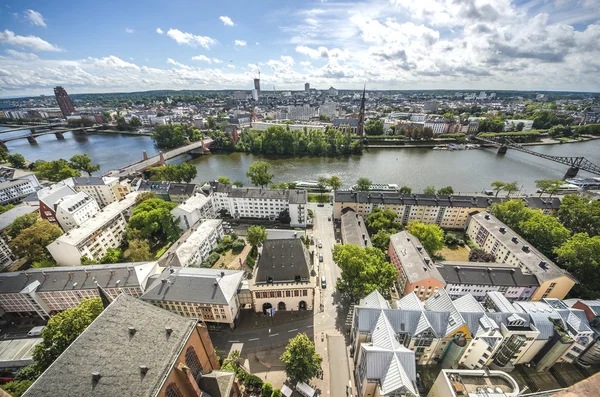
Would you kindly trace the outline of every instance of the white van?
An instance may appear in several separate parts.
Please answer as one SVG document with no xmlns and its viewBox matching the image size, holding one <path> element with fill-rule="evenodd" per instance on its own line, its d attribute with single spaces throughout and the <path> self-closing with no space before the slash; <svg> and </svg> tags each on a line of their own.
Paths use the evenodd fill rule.
<svg viewBox="0 0 600 397">
<path fill-rule="evenodd" d="M 45 327 L 46 326 L 37 326 L 33 328 L 27 333 L 28 338 L 29 337 L 36 337 L 41 336 L 41 333 Z"/>
<path fill-rule="evenodd" d="M 326 278 L 327 277 L 323 276 L 321 278 L 321 285 L 324 290 L 326 287 Z"/>
</svg>

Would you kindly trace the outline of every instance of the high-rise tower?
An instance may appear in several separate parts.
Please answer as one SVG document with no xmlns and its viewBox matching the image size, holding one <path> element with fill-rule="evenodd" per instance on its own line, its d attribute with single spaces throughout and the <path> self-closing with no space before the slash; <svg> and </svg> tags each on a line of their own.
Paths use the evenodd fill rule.
<svg viewBox="0 0 600 397">
<path fill-rule="evenodd" d="M 358 127 L 357 132 L 358 136 L 364 136 L 364 132 L 365 110 L 365 94 L 366 84 L 363 89 L 363 91 L 360 108 L 359 113 L 358 123 Z"/>
<path fill-rule="evenodd" d="M 65 117 L 75 112 L 74 106 L 70 98 L 65 89 L 61 85 L 54 88 L 55 97 L 58 104 L 64 117 Z"/>
</svg>

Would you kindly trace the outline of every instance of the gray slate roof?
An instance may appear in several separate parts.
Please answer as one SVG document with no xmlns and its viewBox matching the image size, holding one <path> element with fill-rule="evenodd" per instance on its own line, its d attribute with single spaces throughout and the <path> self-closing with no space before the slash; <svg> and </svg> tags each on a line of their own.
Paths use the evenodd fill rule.
<svg viewBox="0 0 600 397">
<path fill-rule="evenodd" d="M 197 268 L 185 268 L 177 267 L 175 268 L 166 268 L 159 277 L 154 278 L 143 294 L 141 299 L 149 301 L 168 301 L 228 305 L 231 300 L 237 292 L 243 277 L 244 271 Z"/>
<path fill-rule="evenodd" d="M 309 254 L 304 245 L 300 239 L 280 239 L 278 240 L 266 240 L 263 244 L 262 252 L 257 264 L 256 283 L 266 283 L 270 277 L 274 283 L 287 282 L 294 282 L 296 277 L 300 277 L 302 281 L 310 280 L 310 261 Z"/>
<path fill-rule="evenodd" d="M 447 206 L 473 208 L 486 208 L 495 203 L 501 202 L 501 198 L 496 198 L 485 196 L 460 196 L 438 195 L 410 194 L 402 194 L 395 192 L 371 192 L 335 191 L 335 202 L 350 203 L 358 202 L 359 203 L 385 204 L 408 205 Z"/>
<path fill-rule="evenodd" d="M 4 230 L 12 223 L 13 223 L 16 218 L 27 214 L 35 212 L 39 210 L 39 206 L 21 205 L 3 213 L 0 216 L 0 231 Z"/>
<path fill-rule="evenodd" d="M 353 244 L 363 248 L 366 246 L 373 247 L 367 230 L 365 224 L 364 219 L 353 211 L 349 211 L 341 216 L 341 228 L 342 240 L 344 244 Z"/>
<path fill-rule="evenodd" d="M 187 319 L 121 293 L 35 382 L 23 396 L 29 397 L 84 396 L 155 396 L 160 389 L 166 376 L 187 342 L 197 323 L 196 319 Z M 142 377 L 140 370 L 141 365 L 148 366 L 148 372 Z M 92 379 L 92 373 L 100 373 L 100 378 L 96 383 Z M 132 336 L 128 327 L 135 327 L 135 332 Z M 166 332 L 166 326 L 173 330 L 170 335 Z"/>
<path fill-rule="evenodd" d="M 168 190 L 168 194 L 171 195 L 186 195 L 190 196 L 193 195 L 196 188 L 196 184 L 176 183 L 171 183 Z"/>
<path fill-rule="evenodd" d="M 94 176 L 90 177 L 73 177 L 73 182 L 75 186 L 90 186 L 101 185 L 105 185 L 105 183 L 102 177 Z"/>
<path fill-rule="evenodd" d="M 235 373 L 222 371 L 213 371 L 210 373 L 202 375 L 198 381 L 198 385 L 203 392 L 208 394 L 208 397 L 229 397 L 232 389 L 235 377 Z M 204 397 L 205 394 L 201 395 Z"/>
<path fill-rule="evenodd" d="M 424 248 L 418 238 L 406 231 L 403 231 L 390 236 L 390 241 L 402 265 L 403 270 L 407 277 L 410 283 L 412 283 L 432 278 L 444 283 L 444 279 Z"/>
<path fill-rule="evenodd" d="M 469 262 L 465 263 L 459 262 L 440 262 L 438 268 L 439 272 L 447 284 L 478 285 L 504 286 L 511 287 L 528 287 L 539 286 L 539 283 L 534 275 L 530 274 L 523 274 L 520 268 L 501 266 L 496 266 L 492 263 L 477 263 Z"/>
</svg>

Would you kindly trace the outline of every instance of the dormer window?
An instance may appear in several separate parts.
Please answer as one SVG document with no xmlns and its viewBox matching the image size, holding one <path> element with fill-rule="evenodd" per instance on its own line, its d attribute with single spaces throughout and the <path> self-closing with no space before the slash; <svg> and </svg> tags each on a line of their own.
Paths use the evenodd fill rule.
<svg viewBox="0 0 600 397">
<path fill-rule="evenodd" d="M 301 282 L 301 276 L 297 276 L 299 275 L 295 276 L 295 282 Z"/>
<path fill-rule="evenodd" d="M 273 284 L 273 277 L 267 277 L 267 284 Z"/>
</svg>

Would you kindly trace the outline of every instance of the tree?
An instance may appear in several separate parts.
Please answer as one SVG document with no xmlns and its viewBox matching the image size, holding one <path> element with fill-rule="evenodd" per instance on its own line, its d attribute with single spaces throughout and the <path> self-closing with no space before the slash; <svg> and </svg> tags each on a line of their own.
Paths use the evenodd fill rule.
<svg viewBox="0 0 600 397">
<path fill-rule="evenodd" d="M 600 235 L 600 201 L 593 200 L 575 195 L 566 195 L 562 200 L 561 205 L 558 211 L 558 218 L 563 225 L 573 233 L 588 233 L 590 237 Z"/>
<path fill-rule="evenodd" d="M 167 164 L 166 166 L 152 167 L 147 170 L 150 175 L 150 180 L 162 180 L 182 183 L 183 182 L 190 183 L 197 175 L 197 171 L 196 167 L 188 163 L 182 163 L 180 164 Z"/>
<path fill-rule="evenodd" d="M 267 238 L 267 233 L 265 228 L 261 226 L 255 225 L 248 228 L 246 238 L 248 242 L 252 247 L 256 247 L 259 243 L 262 244 Z"/>
<path fill-rule="evenodd" d="M 334 191 L 336 191 L 340 189 L 342 185 L 342 183 L 339 177 L 334 175 L 328 179 L 327 183 L 331 188 Z"/>
<path fill-rule="evenodd" d="M 6 205 L 0 205 L 0 214 L 2 214 L 16 207 L 12 204 L 8 204 Z"/>
<path fill-rule="evenodd" d="M 26 160 L 22 154 L 16 153 L 14 154 L 8 154 L 6 157 L 7 160 L 12 167 L 21 169 L 25 168 L 26 162 Z"/>
<path fill-rule="evenodd" d="M 273 390 L 273 393 L 271 397 L 282 397 L 282 393 L 280 389 L 277 388 Z"/>
<path fill-rule="evenodd" d="M 500 191 L 504 190 L 506 183 L 501 181 L 495 181 L 491 183 L 491 186 L 496 193 L 495 197 L 497 197 Z"/>
<path fill-rule="evenodd" d="M 216 120 L 213 116 L 209 116 L 207 119 L 208 124 L 208 128 L 212 130 L 216 129 L 217 125 Z"/>
<path fill-rule="evenodd" d="M 23 380 L 19 381 L 15 380 L 10 382 L 0 385 L 0 388 L 13 397 L 18 397 L 22 396 L 33 383 L 33 381 L 29 380 Z"/>
<path fill-rule="evenodd" d="M 128 238 L 132 236 L 143 239 L 152 239 L 156 242 L 171 242 L 176 241 L 180 234 L 180 230 L 173 216 L 170 211 L 178 204 L 160 199 L 148 199 L 139 204 L 134 210 L 127 226 L 128 232 Z"/>
<path fill-rule="evenodd" d="M 410 194 L 412 193 L 412 189 L 410 187 L 406 186 L 403 186 L 397 191 L 401 194 Z"/>
<path fill-rule="evenodd" d="M 261 186 L 261 188 L 270 184 L 275 174 L 270 173 L 270 164 L 262 161 L 258 161 L 251 164 L 248 168 L 246 175 L 246 177 L 250 178 L 252 184 L 256 186 Z"/>
<path fill-rule="evenodd" d="M 337 282 L 336 287 L 339 291 L 347 294 L 354 299 L 359 299 L 376 290 L 383 292 L 389 291 L 397 277 L 397 272 L 395 267 L 390 263 L 385 261 L 385 254 L 380 249 L 369 247 L 361 248 L 356 245 L 335 245 L 333 251 L 333 259 L 337 263 L 341 270 L 341 276 Z"/>
<path fill-rule="evenodd" d="M 436 251 L 440 250 L 444 245 L 444 232 L 437 224 L 426 224 L 419 222 L 413 222 L 407 225 L 407 230 L 412 234 L 419 239 L 423 247 L 430 255 L 434 255 Z"/>
<path fill-rule="evenodd" d="M 398 216 L 396 212 L 387 209 L 383 210 L 379 208 L 375 208 L 371 214 L 367 218 L 366 223 L 370 230 L 374 232 L 382 230 L 398 229 L 401 226 L 395 222 Z"/>
<path fill-rule="evenodd" d="M 321 369 L 322 357 L 316 353 L 315 346 L 305 333 L 301 333 L 290 339 L 285 351 L 280 358 L 280 361 L 284 363 L 286 375 L 294 381 L 301 382 L 307 382 L 314 378 Z"/>
<path fill-rule="evenodd" d="M 383 251 L 383 252 L 387 252 L 389 247 L 390 239 L 390 235 L 391 235 L 388 231 L 381 229 L 375 234 L 371 237 L 371 241 L 374 247 L 375 247 Z"/>
<path fill-rule="evenodd" d="M 186 144 L 186 134 L 182 128 L 180 124 L 164 124 L 155 126 L 152 134 L 152 138 L 156 143 L 158 147 L 165 148 L 176 148 L 182 146 Z"/>
<path fill-rule="evenodd" d="M 102 258 L 100 262 L 102 264 L 108 264 L 119 263 L 123 261 L 123 251 L 117 248 L 108 248 L 106 253 Z"/>
<path fill-rule="evenodd" d="M 136 204 L 138 204 L 146 200 L 151 199 L 157 198 L 156 194 L 148 191 L 149 192 L 143 192 L 137 195 L 135 201 Z"/>
<path fill-rule="evenodd" d="M 443 118 L 450 121 L 454 121 L 455 119 L 455 115 L 451 112 L 447 112 L 443 114 Z"/>
<path fill-rule="evenodd" d="M 435 195 L 436 193 L 436 191 L 435 186 L 428 186 L 423 190 L 423 194 L 430 195 Z"/>
<path fill-rule="evenodd" d="M 323 193 L 326 189 L 328 185 L 328 179 L 324 177 L 319 177 L 317 183 L 317 188 L 319 191 L 322 198 Z"/>
<path fill-rule="evenodd" d="M 519 226 L 520 232 L 531 244 L 548 257 L 552 257 L 555 248 L 559 247 L 568 240 L 571 234 L 556 218 L 534 211 L 531 217 L 524 221 L 520 222 Z"/>
<path fill-rule="evenodd" d="M 384 133 L 384 125 L 383 121 L 379 120 L 369 120 L 366 124 L 364 128 L 365 132 L 365 134 L 369 136 L 372 135 L 383 135 Z"/>
<path fill-rule="evenodd" d="M 150 249 L 148 242 L 144 240 L 136 239 L 129 241 L 128 247 L 124 254 L 126 259 L 132 262 L 141 262 L 150 260 L 152 257 Z"/>
<path fill-rule="evenodd" d="M 233 185 L 239 188 L 243 187 L 244 186 L 243 182 L 242 182 L 238 180 L 237 180 L 233 182 Z"/>
<path fill-rule="evenodd" d="M 527 220 L 533 215 L 534 211 L 526 207 L 524 202 L 520 200 L 511 200 L 503 203 L 492 205 L 492 213 L 502 222 L 515 231 L 520 232 L 520 225 L 522 222 Z"/>
<path fill-rule="evenodd" d="M 129 124 L 132 128 L 138 128 L 142 126 L 142 124 L 138 117 L 137 119 L 135 116 L 130 119 Z"/>
<path fill-rule="evenodd" d="M 5 148 L 4 147 L 0 147 L 0 162 L 6 162 L 8 158 L 8 150 Z"/>
<path fill-rule="evenodd" d="M 520 190 L 517 182 L 513 182 L 509 183 L 506 183 L 503 188 L 507 193 L 507 197 L 510 197 L 511 192 L 512 193 Z"/>
<path fill-rule="evenodd" d="M 219 176 L 217 180 L 219 183 L 227 185 L 231 184 L 230 179 L 227 177 L 223 176 Z"/>
<path fill-rule="evenodd" d="M 442 195 L 450 195 L 454 194 L 454 191 L 452 187 L 451 186 L 447 186 L 447 187 L 440 188 L 437 193 L 437 194 Z"/>
<path fill-rule="evenodd" d="M 271 384 L 267 382 L 266 382 L 262 385 L 261 396 L 266 396 L 271 397 L 271 396 L 273 392 L 273 388 Z"/>
<path fill-rule="evenodd" d="M 536 186 L 539 190 L 540 196 L 544 193 L 549 193 L 551 198 L 552 194 L 556 194 L 563 183 L 563 181 L 559 180 L 536 180 L 535 182 Z"/>
<path fill-rule="evenodd" d="M 23 380 L 27 380 L 34 381 L 39 377 L 40 373 L 36 365 L 35 364 L 31 364 L 25 367 L 24 367 L 15 375 L 14 380 L 19 381 Z"/>
<path fill-rule="evenodd" d="M 422 135 L 423 139 L 424 139 L 428 140 L 433 138 L 434 134 L 433 129 L 430 127 L 424 127 L 423 130 Z"/>
<path fill-rule="evenodd" d="M 46 220 L 40 220 L 31 226 L 21 231 L 17 237 L 11 240 L 10 245 L 12 252 L 20 258 L 26 258 L 29 263 L 50 259 L 50 255 L 45 246 L 47 246 L 59 237 L 62 233 L 61 229 L 57 226 L 52 224 Z"/>
<path fill-rule="evenodd" d="M 556 259 L 561 266 L 572 272 L 577 279 L 581 282 L 580 286 L 583 293 L 583 298 L 592 299 L 600 299 L 600 236 L 589 237 L 587 233 L 577 233 L 567 242 L 555 249 Z"/>
<path fill-rule="evenodd" d="M 31 214 L 26 214 L 18 217 L 5 229 L 5 233 L 12 239 L 16 238 L 22 231 L 32 226 L 36 223 L 41 219 L 37 213 L 29 213 Z"/>
<path fill-rule="evenodd" d="M 476 249 L 471 249 L 468 260 L 470 261 L 468 262 L 486 262 L 493 263 L 497 260 L 496 259 L 494 255 L 483 250 L 478 248 L 474 248 Z"/>
<path fill-rule="evenodd" d="M 51 317 L 41 334 L 43 341 L 34 348 L 33 356 L 40 373 L 46 370 L 66 349 L 91 323 L 103 310 L 101 298 L 83 299 L 76 307 L 75 307 L 56 314 Z"/>
<path fill-rule="evenodd" d="M 35 161 L 34 170 L 38 178 L 48 180 L 54 182 L 58 182 L 68 178 L 81 176 L 81 173 L 71 167 L 70 163 L 63 159 L 49 161 L 39 160 Z"/>
<path fill-rule="evenodd" d="M 79 154 L 72 156 L 69 162 L 70 166 L 74 169 L 82 172 L 86 172 L 90 177 L 94 171 L 95 172 L 100 171 L 100 165 L 91 165 L 91 158 L 86 154 Z"/>
<path fill-rule="evenodd" d="M 357 180 L 357 181 L 355 189 L 359 191 L 369 191 L 372 184 L 372 182 L 370 179 L 363 177 L 362 177 Z"/>
</svg>

